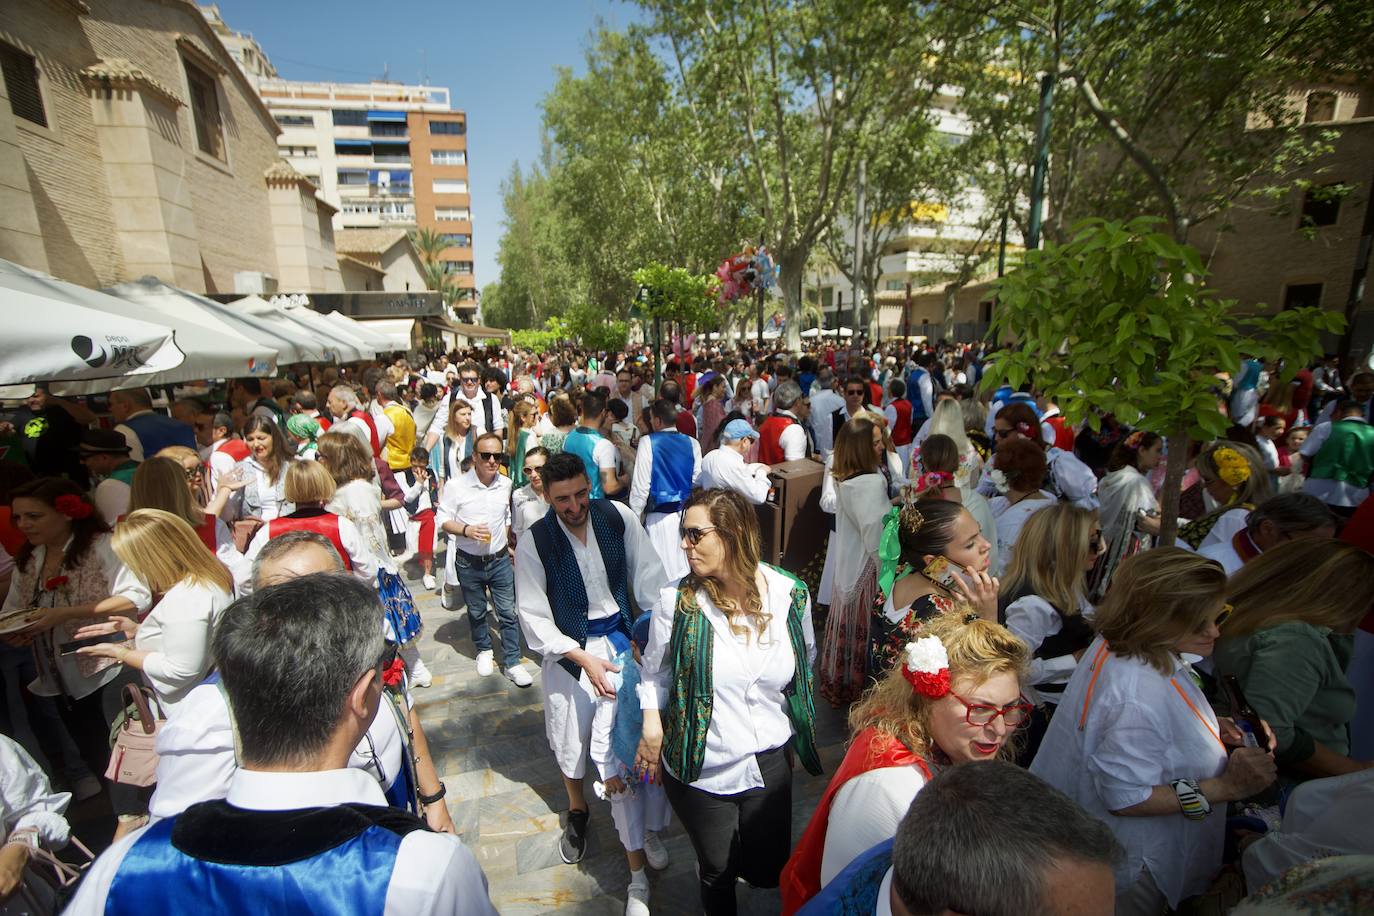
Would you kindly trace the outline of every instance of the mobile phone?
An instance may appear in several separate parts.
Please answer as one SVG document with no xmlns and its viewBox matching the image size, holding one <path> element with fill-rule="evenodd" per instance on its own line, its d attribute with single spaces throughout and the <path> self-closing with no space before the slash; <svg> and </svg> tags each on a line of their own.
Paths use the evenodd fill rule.
<svg viewBox="0 0 1374 916">
<path fill-rule="evenodd" d="M 108 643 L 121 643 L 127 640 L 126 636 L 121 630 L 112 633 L 95 636 L 60 644 L 58 648 L 61 655 L 72 655 L 80 648 Z"/>
<path fill-rule="evenodd" d="M 923 568 L 923 574 L 926 578 L 948 590 L 952 590 L 957 577 L 953 567 L 948 559 L 942 556 L 936 556 Z"/>
</svg>

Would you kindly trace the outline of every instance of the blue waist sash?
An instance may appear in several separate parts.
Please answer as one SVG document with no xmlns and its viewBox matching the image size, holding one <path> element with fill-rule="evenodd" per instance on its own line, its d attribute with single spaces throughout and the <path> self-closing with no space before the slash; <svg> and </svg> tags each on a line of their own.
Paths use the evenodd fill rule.
<svg viewBox="0 0 1374 916">
<path fill-rule="evenodd" d="M 588 637 L 606 637 L 611 643 L 617 655 L 630 650 L 630 643 L 628 634 L 625 629 L 621 615 L 617 614 L 608 617 L 588 620 L 586 633 Z"/>
<path fill-rule="evenodd" d="M 661 503 L 653 506 L 648 510 L 650 514 L 662 514 L 680 512 L 683 506 L 683 501 L 669 501 L 671 502 Z"/>
</svg>

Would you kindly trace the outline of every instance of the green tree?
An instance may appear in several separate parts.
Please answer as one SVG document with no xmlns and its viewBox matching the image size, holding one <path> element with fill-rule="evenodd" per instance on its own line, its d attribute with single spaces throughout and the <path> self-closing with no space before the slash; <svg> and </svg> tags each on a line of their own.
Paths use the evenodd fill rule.
<svg viewBox="0 0 1374 916">
<path fill-rule="evenodd" d="M 442 252 L 451 245 L 443 235 L 435 230 L 426 228 L 413 229 L 407 234 L 421 261 L 423 276 L 428 289 L 440 292 L 444 304 L 451 304 L 457 297 L 457 289 L 441 260 Z"/>
<path fill-rule="evenodd" d="M 1340 314 L 1313 309 L 1288 310 L 1272 317 L 1238 314 L 1234 301 L 1219 299 L 1203 285 L 1204 269 L 1197 251 L 1162 231 L 1159 218 L 1139 217 L 1125 224 L 1096 220 L 1083 221 L 1068 244 L 1047 243 L 1043 250 L 1028 252 L 1023 265 L 999 282 L 993 335 L 1016 337 L 1020 346 L 997 352 L 989 361 L 983 385 L 1007 384 L 1018 387 L 1027 380 L 1058 403 L 1069 423 L 1086 419 L 1096 429 L 1103 412 L 1166 437 L 1168 461 L 1161 499 L 1163 544 L 1173 544 L 1180 491 L 1190 440 L 1211 440 L 1224 432 L 1230 421 L 1218 410 L 1215 375 L 1238 372 L 1242 356 L 1284 361 L 1289 375 L 1320 351 L 1320 332 L 1338 332 L 1345 322 Z"/>
</svg>

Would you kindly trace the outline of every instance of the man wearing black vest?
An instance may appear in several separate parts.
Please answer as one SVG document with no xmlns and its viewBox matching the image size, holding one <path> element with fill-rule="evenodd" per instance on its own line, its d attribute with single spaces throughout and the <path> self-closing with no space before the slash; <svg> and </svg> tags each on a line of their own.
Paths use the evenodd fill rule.
<svg viewBox="0 0 1374 916">
<path fill-rule="evenodd" d="M 642 614 L 651 612 L 668 580 L 646 531 L 626 506 L 590 497 L 590 485 L 582 459 L 565 452 L 551 457 L 542 469 L 545 496 L 552 509 L 518 543 L 515 563 L 517 608 L 529 648 L 543 657 L 542 678 L 547 736 L 562 773 L 569 800 L 569 813 L 559 851 L 567 864 L 579 863 L 585 850 L 588 806 L 582 789 L 597 698 L 615 696 L 612 674 L 620 669 L 611 661 L 628 647 L 634 600 Z"/>
</svg>

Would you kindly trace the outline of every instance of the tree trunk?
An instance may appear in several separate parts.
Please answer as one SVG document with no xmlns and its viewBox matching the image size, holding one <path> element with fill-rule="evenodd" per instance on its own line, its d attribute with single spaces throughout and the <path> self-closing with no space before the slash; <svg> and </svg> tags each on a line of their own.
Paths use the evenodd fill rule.
<svg viewBox="0 0 1374 916">
<path fill-rule="evenodd" d="M 1161 527 L 1159 541 L 1159 546 L 1173 546 L 1176 538 L 1178 514 L 1181 491 L 1181 483 L 1187 468 L 1187 462 L 1190 439 L 1186 432 L 1176 432 L 1167 436 L 1167 455 L 1166 472 L 1159 500 L 1161 515 Z"/>
<path fill-rule="evenodd" d="M 787 352 L 795 353 L 801 350 L 800 325 L 802 317 L 802 283 L 803 273 L 808 253 L 804 250 L 793 250 L 779 257 L 778 261 L 784 302 L 785 342 Z"/>
<path fill-rule="evenodd" d="M 957 295 L 963 284 L 955 283 L 946 284 L 943 293 L 943 304 L 944 308 L 943 323 L 943 336 L 945 340 L 953 340 L 955 336 L 954 331 L 954 320 L 957 304 Z"/>
</svg>

